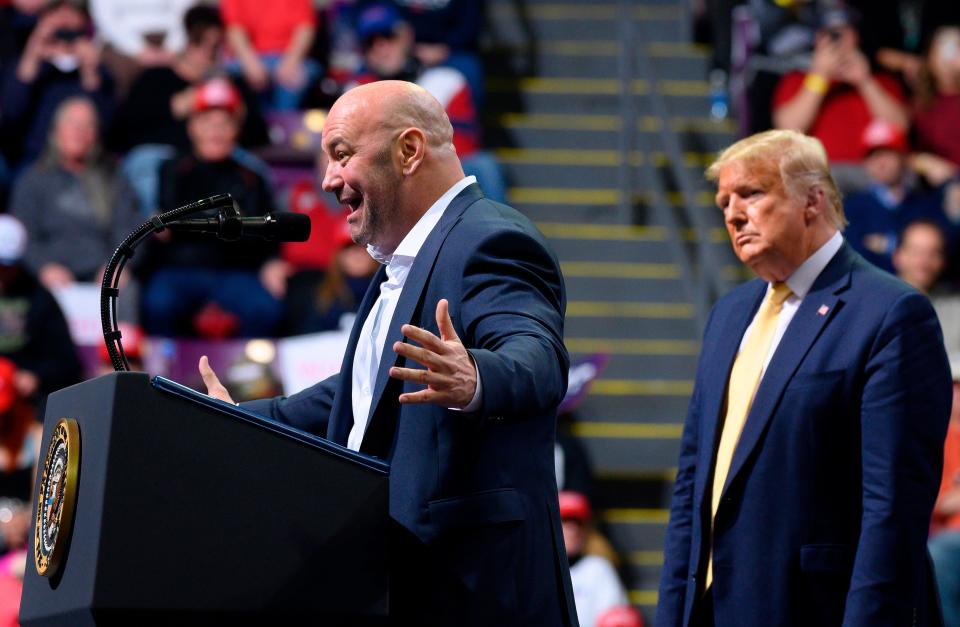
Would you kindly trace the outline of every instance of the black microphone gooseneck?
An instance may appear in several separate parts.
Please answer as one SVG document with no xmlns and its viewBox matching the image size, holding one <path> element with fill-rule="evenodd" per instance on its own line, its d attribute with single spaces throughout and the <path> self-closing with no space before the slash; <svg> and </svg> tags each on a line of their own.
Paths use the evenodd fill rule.
<svg viewBox="0 0 960 627">
<path fill-rule="evenodd" d="M 219 218 L 226 228 L 235 228 L 239 234 L 241 226 L 241 217 L 235 202 L 229 194 L 219 194 L 154 216 L 125 238 L 117 248 L 106 265 L 102 280 L 100 298 L 101 320 L 103 336 L 114 371 L 130 371 L 129 365 L 120 340 L 122 336 L 117 323 L 116 304 L 119 293 L 119 278 L 126 263 L 133 256 L 134 250 L 147 236 L 163 230 L 179 217 L 211 209 L 219 209 Z"/>
</svg>

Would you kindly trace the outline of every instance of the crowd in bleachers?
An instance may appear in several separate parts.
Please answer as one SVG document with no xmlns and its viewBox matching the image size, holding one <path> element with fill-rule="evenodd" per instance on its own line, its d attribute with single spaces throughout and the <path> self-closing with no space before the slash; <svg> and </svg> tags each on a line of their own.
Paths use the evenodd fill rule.
<svg viewBox="0 0 960 627">
<path fill-rule="evenodd" d="M 84 374 L 53 294 L 76 283 L 97 282 L 114 246 L 148 216 L 224 191 L 233 194 L 245 216 L 288 210 L 310 214 L 314 233 L 305 244 L 229 243 L 160 235 L 139 250 L 121 284 L 121 317 L 153 336 L 218 338 L 293 335 L 337 329 L 358 305 L 377 264 L 349 239 L 341 207 L 318 187 L 317 137 L 324 109 L 350 86 L 388 78 L 416 82 L 441 100 L 454 126 L 454 143 L 467 174 L 475 175 L 487 197 L 503 201 L 507 190 L 500 167 L 482 142 L 483 72 L 479 52 L 483 0 L 328 0 L 274 0 L 266 12 L 258 0 L 172 0 L 144 3 L 115 0 L 0 0 L 0 213 L 0 271 L 0 529 L 0 539 L 9 547 L 23 545 L 24 525 L 40 400 L 46 392 L 80 380 Z M 847 241 L 866 258 L 931 296 L 942 323 L 956 378 L 960 382 L 960 11 L 949 3 L 924 1 L 707 0 L 706 22 L 714 24 L 714 70 L 744 134 L 774 126 L 800 129 L 823 141 L 844 194 Z M 570 470 L 589 465 L 573 441 L 560 441 L 558 455 L 561 513 L 577 601 L 585 624 L 640 625 L 617 578 L 616 556 L 595 530 L 588 473 Z M 960 413 L 955 407 L 930 549 L 939 572 L 960 572 Z M 960 577 L 943 577 L 941 589 L 947 620 L 960 620 Z M 270 372 L 256 372 L 246 380 L 258 382 L 257 397 L 277 391 Z M 0 597 L 6 565 L 0 560 Z M 257 364 L 237 363 L 248 374 Z"/>
<path fill-rule="evenodd" d="M 315 144 L 302 138 L 317 134 L 323 119 L 303 112 L 325 108 L 349 86 L 384 78 L 419 82 L 445 104 L 457 130 L 456 145 L 468 174 L 475 174 L 489 197 L 502 200 L 506 192 L 499 166 L 481 144 L 480 121 L 482 73 L 478 52 L 481 0 L 440 2 L 347 0 L 319 3 L 291 0 L 271 4 L 270 12 L 253 0 L 224 0 L 220 3 L 179 0 L 143 4 L 105 0 L 89 1 L 11 0 L 0 6 L 0 205 L 25 223 L 30 240 L 24 262 L 50 290 L 97 279 L 114 246 L 146 217 L 218 193 L 231 192 L 245 215 L 254 216 L 281 210 L 310 212 L 317 235 L 302 247 L 248 244 L 244 247 L 160 237 L 138 255 L 124 281 L 125 319 L 141 323 L 148 334 L 168 336 L 277 336 L 338 328 L 338 315 L 358 302 L 361 281 L 375 269 L 344 252 L 337 203 L 318 190 L 314 169 Z"/>
<path fill-rule="evenodd" d="M 275 338 L 342 329 L 359 304 L 378 263 L 350 240 L 344 208 L 319 188 L 318 140 L 326 108 L 351 85 L 389 78 L 417 82 L 443 102 L 456 128 L 456 148 L 468 173 L 476 175 L 489 198 L 504 200 L 505 186 L 499 166 L 481 144 L 483 73 L 478 50 L 483 0 L 424 1 L 420 0 L 276 0 L 267 11 L 259 0 L 0 0 L 0 555 L 23 546 L 29 526 L 29 501 L 45 394 L 107 370 L 108 356 L 75 345 L 76 335 L 64 315 L 65 294 L 78 287 L 95 288 L 116 245 L 150 216 L 217 194 L 231 193 L 245 217 L 290 210 L 310 215 L 313 229 L 308 242 L 281 245 L 249 239 L 239 245 L 163 232 L 140 247 L 121 278 L 119 309 L 127 357 L 142 368 L 146 335 L 162 348 L 161 338 Z M 245 358 L 234 360 L 224 373 L 239 399 L 281 393 L 273 368 Z M 14 622 L 18 595 L 6 576 L 23 566 L 22 554 L 12 562 L 0 558 L 0 624 Z"/>
</svg>

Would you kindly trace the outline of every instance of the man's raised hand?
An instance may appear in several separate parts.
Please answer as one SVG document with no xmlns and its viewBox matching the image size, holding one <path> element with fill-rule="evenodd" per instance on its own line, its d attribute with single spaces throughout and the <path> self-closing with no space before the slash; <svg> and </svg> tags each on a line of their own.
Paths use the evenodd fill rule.
<svg viewBox="0 0 960 627">
<path fill-rule="evenodd" d="M 473 360 L 456 334 L 449 312 L 448 300 L 442 299 L 437 303 L 436 316 L 440 337 L 413 325 L 403 325 L 401 331 L 405 337 L 420 344 L 419 346 L 403 342 L 395 342 L 393 346 L 394 352 L 422 365 L 426 369 L 391 367 L 390 376 L 400 380 L 423 384 L 427 388 L 418 392 L 401 394 L 399 400 L 403 404 L 430 403 L 444 407 L 462 409 L 470 403 L 476 391 L 477 373 Z"/>
</svg>

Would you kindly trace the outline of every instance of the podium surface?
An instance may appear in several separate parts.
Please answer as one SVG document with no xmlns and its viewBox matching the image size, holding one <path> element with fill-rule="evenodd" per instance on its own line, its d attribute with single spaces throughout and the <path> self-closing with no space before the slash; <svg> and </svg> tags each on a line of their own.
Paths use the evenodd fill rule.
<svg viewBox="0 0 960 627">
<path fill-rule="evenodd" d="M 19 619 L 24 627 L 132 625 L 222 625 L 275 624 L 286 617 L 312 625 L 385 625 L 388 608 L 388 464 L 196 392 L 172 382 L 140 373 L 115 373 L 54 393 L 47 401 L 42 455 L 60 418 L 76 419 L 79 433 L 79 469 L 72 528 L 56 542 L 66 542 L 60 566 L 53 576 L 41 576 L 29 558 Z"/>
</svg>

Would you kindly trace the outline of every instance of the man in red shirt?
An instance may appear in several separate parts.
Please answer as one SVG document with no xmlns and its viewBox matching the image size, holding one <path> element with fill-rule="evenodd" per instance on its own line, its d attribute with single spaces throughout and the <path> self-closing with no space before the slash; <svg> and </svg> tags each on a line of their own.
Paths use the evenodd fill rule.
<svg viewBox="0 0 960 627">
<path fill-rule="evenodd" d="M 866 127 L 874 119 L 882 119 L 902 129 L 908 128 L 909 120 L 903 92 L 892 76 L 872 72 L 867 58 L 859 48 L 859 36 L 851 21 L 851 15 L 845 11 L 831 11 L 825 15 L 816 37 L 811 67 L 806 73 L 796 71 L 786 74 L 779 83 L 773 99 L 773 121 L 776 128 L 797 130 L 813 136 L 821 141 L 831 162 L 858 162 L 861 158 L 861 138 Z"/>
<path fill-rule="evenodd" d="M 227 39 L 244 77 L 253 89 L 267 94 L 265 106 L 279 110 L 296 109 L 303 92 L 311 81 L 319 75 L 320 66 L 307 56 L 313 43 L 316 27 L 316 18 L 310 0 L 273 0 L 267 11 L 259 0 L 221 0 L 222 17 L 227 29 Z"/>
</svg>

